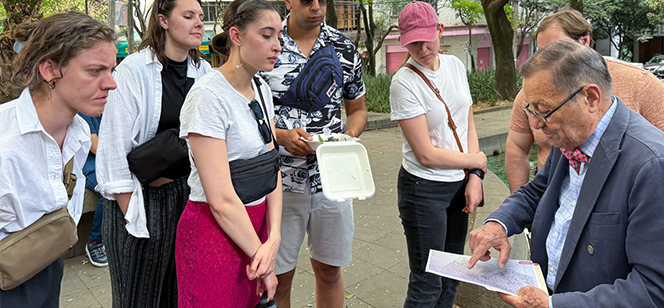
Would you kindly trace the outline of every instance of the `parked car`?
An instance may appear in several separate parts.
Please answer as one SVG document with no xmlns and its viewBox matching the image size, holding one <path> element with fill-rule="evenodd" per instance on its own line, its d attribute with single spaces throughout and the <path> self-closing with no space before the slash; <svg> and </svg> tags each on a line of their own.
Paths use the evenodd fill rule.
<svg viewBox="0 0 664 308">
<path fill-rule="evenodd" d="M 664 55 L 656 55 L 644 64 L 644 69 L 648 70 L 654 74 L 659 78 L 664 78 Z"/>
</svg>

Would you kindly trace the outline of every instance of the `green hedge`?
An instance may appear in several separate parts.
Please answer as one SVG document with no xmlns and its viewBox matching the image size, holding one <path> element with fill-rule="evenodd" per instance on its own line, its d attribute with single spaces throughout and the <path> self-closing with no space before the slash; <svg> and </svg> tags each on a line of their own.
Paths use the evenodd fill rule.
<svg viewBox="0 0 664 308">
<path fill-rule="evenodd" d="M 365 98 L 366 106 L 368 111 L 386 113 L 390 113 L 389 98 L 389 89 L 392 75 L 381 74 L 374 77 L 369 75 L 363 75 L 367 93 Z M 480 70 L 473 72 L 469 72 L 467 76 L 471 94 L 474 103 L 481 102 L 487 102 L 494 103 L 502 98 L 495 89 L 495 69 L 490 69 Z M 517 88 L 521 90 L 522 80 L 519 72 L 517 70 Z"/>
<path fill-rule="evenodd" d="M 364 75 L 364 79 L 366 90 L 365 102 L 368 111 L 386 113 L 390 113 L 389 96 L 389 91 L 392 75 L 379 74 L 376 77 L 368 75 Z"/>
<path fill-rule="evenodd" d="M 470 91 L 472 98 L 474 103 L 479 102 L 487 102 L 494 103 L 500 99 L 500 95 L 495 89 L 495 69 L 486 69 L 484 70 L 478 70 L 474 72 L 470 72 L 467 74 Z"/>
</svg>

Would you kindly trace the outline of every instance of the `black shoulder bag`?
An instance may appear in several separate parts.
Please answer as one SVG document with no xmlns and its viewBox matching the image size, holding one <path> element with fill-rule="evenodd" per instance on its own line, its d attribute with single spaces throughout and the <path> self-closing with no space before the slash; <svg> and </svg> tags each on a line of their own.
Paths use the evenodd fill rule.
<svg viewBox="0 0 664 308">
<path fill-rule="evenodd" d="M 127 155 L 127 160 L 130 171 L 135 175 L 142 185 L 147 185 L 153 182 L 166 174 L 170 178 L 176 179 L 188 175 L 190 171 L 188 156 L 188 147 L 185 140 L 179 138 L 179 128 L 172 128 L 164 131 L 130 151 Z"/>
<path fill-rule="evenodd" d="M 260 81 L 254 76 L 254 81 L 261 100 L 264 119 L 267 123 L 270 139 L 264 142 L 269 143 L 271 140 L 274 144 L 274 149 L 250 159 L 238 159 L 229 162 L 232 182 L 234 189 L 236 193 L 244 204 L 250 203 L 259 199 L 275 190 L 277 186 L 278 172 L 280 172 L 279 156 L 279 146 L 275 138 L 272 133 L 269 119 L 267 119 L 267 111 L 264 99 L 262 95 Z M 257 121 L 261 120 L 256 118 Z"/>
</svg>

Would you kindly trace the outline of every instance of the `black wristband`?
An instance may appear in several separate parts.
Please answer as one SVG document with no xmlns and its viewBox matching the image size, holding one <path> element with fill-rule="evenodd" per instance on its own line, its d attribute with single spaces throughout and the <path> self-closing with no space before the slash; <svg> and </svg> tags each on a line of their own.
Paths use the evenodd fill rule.
<svg viewBox="0 0 664 308">
<path fill-rule="evenodd" d="M 476 175 L 482 180 L 484 179 L 485 173 L 480 169 L 469 169 L 469 173 L 471 174 L 475 174 Z"/>
</svg>

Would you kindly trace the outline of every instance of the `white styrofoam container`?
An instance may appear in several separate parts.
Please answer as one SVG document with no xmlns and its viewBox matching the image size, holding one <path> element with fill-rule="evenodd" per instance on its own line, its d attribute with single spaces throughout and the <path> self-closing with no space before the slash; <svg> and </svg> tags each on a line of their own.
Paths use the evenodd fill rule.
<svg viewBox="0 0 664 308">
<path fill-rule="evenodd" d="M 373 179 L 366 148 L 360 143 L 353 141 L 340 141 L 336 142 L 325 142 L 317 146 L 316 153 L 324 196 L 331 200 L 342 201 L 355 198 L 362 200 L 373 196 L 375 192 L 375 185 Z"/>
</svg>

